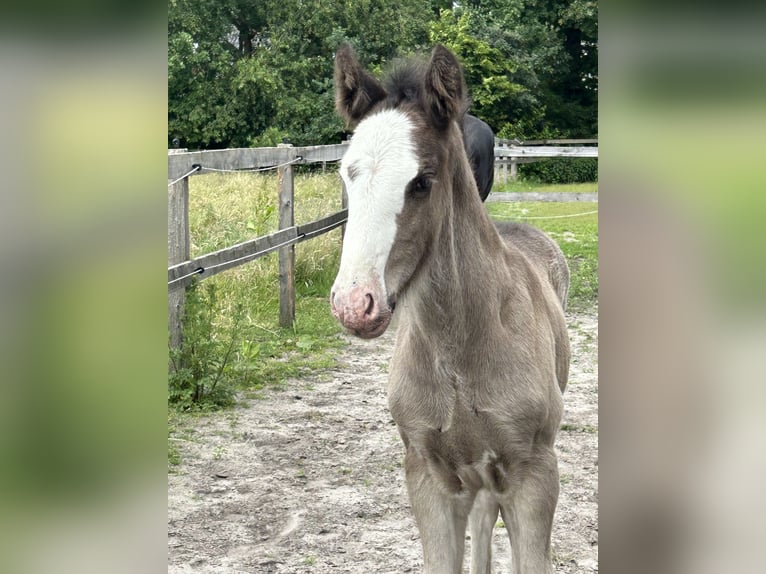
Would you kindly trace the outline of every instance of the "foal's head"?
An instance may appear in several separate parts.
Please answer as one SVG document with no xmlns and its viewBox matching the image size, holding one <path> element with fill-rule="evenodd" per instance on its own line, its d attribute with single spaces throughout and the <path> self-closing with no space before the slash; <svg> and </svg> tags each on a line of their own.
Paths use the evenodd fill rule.
<svg viewBox="0 0 766 574">
<path fill-rule="evenodd" d="M 387 329 L 398 296 L 405 292 L 435 248 L 445 221 L 459 195 L 467 201 L 480 202 L 463 146 L 460 127 L 467 105 L 463 75 L 456 57 L 444 47 L 437 45 L 428 61 L 415 60 L 402 64 L 382 84 L 363 69 L 349 46 L 343 46 L 337 53 L 335 62 L 336 108 L 345 121 L 356 128 L 351 143 L 342 161 L 340 172 L 348 190 L 349 213 L 340 267 L 331 296 L 332 311 L 341 323 L 360 337 L 369 338 L 380 336 Z"/>
</svg>

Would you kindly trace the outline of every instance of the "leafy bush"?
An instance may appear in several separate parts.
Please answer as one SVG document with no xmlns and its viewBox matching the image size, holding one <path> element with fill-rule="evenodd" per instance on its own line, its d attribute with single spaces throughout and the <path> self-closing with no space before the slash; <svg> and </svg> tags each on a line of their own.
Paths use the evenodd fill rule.
<svg viewBox="0 0 766 574">
<path fill-rule="evenodd" d="M 559 184 L 593 182 L 598 181 L 598 158 L 553 158 L 533 163 L 523 164 L 518 165 L 518 173 L 522 178 L 535 180 L 545 183 Z"/>
<path fill-rule="evenodd" d="M 182 342 L 179 348 L 170 350 L 171 371 L 169 375 L 169 387 L 168 402 L 180 410 L 204 409 L 228 406 L 234 403 L 234 391 L 232 387 L 232 354 L 239 338 L 239 328 L 244 314 L 242 305 L 237 306 L 232 318 L 231 329 L 227 337 L 221 338 L 214 327 L 213 322 L 215 316 L 220 312 L 215 284 L 208 282 L 203 289 L 197 280 L 186 291 L 182 326 Z"/>
</svg>

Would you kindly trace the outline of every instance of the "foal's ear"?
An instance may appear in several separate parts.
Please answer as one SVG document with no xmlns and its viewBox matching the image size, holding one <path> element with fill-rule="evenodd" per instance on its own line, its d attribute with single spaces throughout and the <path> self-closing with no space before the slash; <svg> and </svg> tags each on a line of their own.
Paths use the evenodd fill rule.
<svg viewBox="0 0 766 574">
<path fill-rule="evenodd" d="M 335 97 L 336 109 L 349 127 L 354 127 L 369 111 L 374 105 L 385 97 L 386 93 L 381 84 L 360 65 L 352 48 L 349 44 L 343 44 L 338 50 L 335 57 L 335 68 L 334 75 L 336 92 Z"/>
<path fill-rule="evenodd" d="M 437 45 L 433 50 L 425 75 L 423 95 L 425 108 L 429 111 L 433 123 L 439 128 L 443 129 L 453 120 L 460 120 L 467 109 L 466 88 L 462 71 L 460 64 L 455 55 L 442 45 Z"/>
</svg>

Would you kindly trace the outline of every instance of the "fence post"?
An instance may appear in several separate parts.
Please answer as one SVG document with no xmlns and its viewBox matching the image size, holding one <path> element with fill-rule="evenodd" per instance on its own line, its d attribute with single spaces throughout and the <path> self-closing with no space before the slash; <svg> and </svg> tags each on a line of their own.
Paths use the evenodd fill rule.
<svg viewBox="0 0 766 574">
<path fill-rule="evenodd" d="M 186 177 L 168 187 L 168 266 L 190 260 L 189 211 L 189 179 Z M 179 283 L 169 289 L 168 296 L 168 319 L 169 341 L 170 347 L 174 349 L 179 348 L 182 342 L 182 322 L 185 294 L 185 287 Z M 169 154 L 182 152 L 186 149 L 171 149 Z"/>
<path fill-rule="evenodd" d="M 294 244 L 279 248 L 278 252 L 279 262 L 279 272 L 280 326 L 287 328 L 292 327 L 295 319 L 295 284 L 294 277 L 295 255 Z M 294 180 L 292 163 L 278 168 L 279 204 L 279 230 L 294 226 Z M 280 148 L 291 148 L 291 144 L 284 143 L 276 146 Z"/>
<path fill-rule="evenodd" d="M 510 176 L 513 182 L 517 180 L 517 167 L 518 165 L 515 157 L 510 158 Z"/>
<path fill-rule="evenodd" d="M 501 165 L 502 179 L 503 184 L 507 183 L 508 160 L 508 156 L 504 155 Z M 507 142 L 503 142 L 502 147 L 504 148 L 508 148 Z"/>
<path fill-rule="evenodd" d="M 500 161 L 502 158 L 498 155 L 496 155 L 494 164 L 495 170 L 493 175 L 495 176 L 495 184 L 500 183 Z M 495 137 L 495 148 L 499 147 L 502 145 L 499 140 Z"/>
</svg>

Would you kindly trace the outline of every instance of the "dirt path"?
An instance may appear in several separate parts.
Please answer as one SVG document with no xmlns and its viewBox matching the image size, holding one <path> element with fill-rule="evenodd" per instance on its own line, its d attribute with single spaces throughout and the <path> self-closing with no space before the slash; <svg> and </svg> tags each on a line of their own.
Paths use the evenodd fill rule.
<svg viewBox="0 0 766 574">
<path fill-rule="evenodd" d="M 387 366 L 393 344 L 393 334 L 369 342 L 350 338 L 340 357 L 340 368 L 325 375 L 291 382 L 285 390 L 267 392 L 265 400 L 248 400 L 233 411 L 194 421 L 195 431 L 179 429 L 177 436 L 183 462 L 168 478 L 168 573 L 322 573 L 373 574 L 421 572 L 421 549 L 405 489 L 402 464 L 404 452 L 396 428 L 388 413 L 385 390 Z M 556 573 L 597 572 L 598 429 L 597 406 L 597 317 L 595 312 L 568 315 L 573 354 L 570 382 L 565 397 L 565 415 L 557 441 L 560 465 L 561 491 L 553 533 L 553 547 Z M 504 528 L 495 528 L 494 573 L 509 573 L 510 546 Z"/>
</svg>

